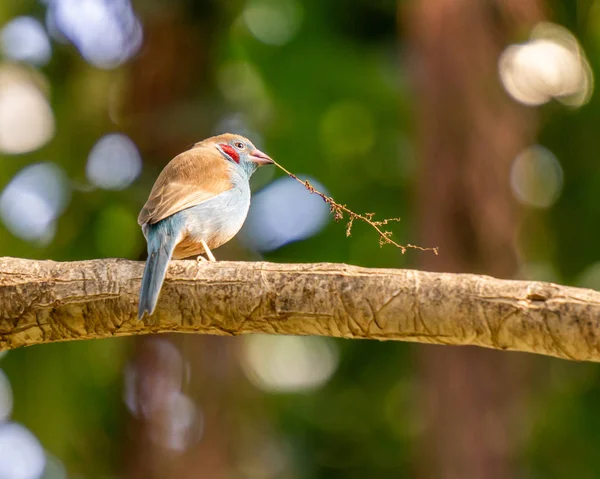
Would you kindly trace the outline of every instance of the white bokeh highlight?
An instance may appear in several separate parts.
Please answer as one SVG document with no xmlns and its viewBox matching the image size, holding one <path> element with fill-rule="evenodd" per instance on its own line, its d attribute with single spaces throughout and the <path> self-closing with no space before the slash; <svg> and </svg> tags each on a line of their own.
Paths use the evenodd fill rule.
<svg viewBox="0 0 600 479">
<path fill-rule="evenodd" d="M 26 62 L 36 65 L 44 65 L 48 63 L 51 57 L 52 52 L 50 42 L 43 25 L 33 17 L 21 16 L 12 20 L 5 25 L 0 32 L 0 44 L 3 52 L 6 57 L 14 60 Z"/>
<path fill-rule="evenodd" d="M 20 154 L 30 152 L 38 149 L 44 145 L 54 136 L 55 130 L 54 114 L 45 96 L 26 70 L 15 66 L 0 67 L 0 152 L 11 154 Z"/>
<path fill-rule="evenodd" d="M 139 371 L 139 364 L 133 363 L 128 364 L 125 369 L 125 381 L 124 400 L 131 413 L 136 417 L 145 421 L 150 439 L 157 445 L 174 452 L 182 452 L 201 439 L 204 429 L 204 416 L 193 400 L 182 392 L 184 380 L 189 379 L 189 365 L 184 362 L 180 352 L 173 344 L 166 340 L 154 340 L 146 344 L 147 352 L 159 366 L 150 371 Z"/>
<path fill-rule="evenodd" d="M 575 107 L 585 104 L 591 96 L 593 89 L 593 75 L 586 56 L 577 40 L 566 28 L 550 23 L 544 22 L 537 25 L 532 31 L 529 41 L 524 43 L 507 47 L 500 57 L 498 65 L 501 82 L 508 93 L 517 101 L 526 105 L 534 106 L 546 103 L 553 98 L 565 104 Z"/>
<path fill-rule="evenodd" d="M 52 237 L 55 230 L 55 221 L 67 206 L 70 196 L 70 185 L 64 171 L 53 163 L 40 163 L 26 167 L 16 174 L 0 195 L 0 217 L 8 229 L 13 235 L 28 241 L 37 241 L 48 242 Z"/>
<path fill-rule="evenodd" d="M 89 154 L 86 167 L 86 174 L 88 179 L 93 185 L 103 189 L 118 190 L 128 187 L 139 175 L 142 169 L 142 160 L 139 152 L 136 146 L 130 138 L 125 135 L 118 133 L 113 133 L 104 136 L 95 144 Z"/>
<path fill-rule="evenodd" d="M 131 58 L 139 51 L 143 40 L 143 33 L 141 24 L 134 12 L 130 0 L 48 0 L 49 10 L 47 20 L 49 30 L 55 36 L 59 32 L 58 39 L 67 38 L 77 47 L 83 57 L 94 66 L 107 69 L 118 67 Z"/>
<path fill-rule="evenodd" d="M 242 365 L 249 380 L 256 386 L 264 391 L 285 393 L 311 391 L 323 386 L 331 377 L 337 369 L 339 362 L 339 354 L 333 342 L 327 338 L 317 337 L 253 335 L 244 338 L 243 354 L 244 358 Z"/>
<path fill-rule="evenodd" d="M 44 451 L 38 440 L 31 432 L 21 425 L 13 422 L 0 424 L 0 479 L 39 479 L 44 472 L 45 464 L 46 460 Z"/>
<path fill-rule="evenodd" d="M 548 208 L 554 204 L 561 194 L 563 183 L 563 170 L 557 158 L 547 149 L 539 145 L 535 145 L 518 154 L 511 167 L 510 182 L 513 193 L 517 200 L 527 206 L 538 208 Z"/>
<path fill-rule="evenodd" d="M 264 252 L 274 250 L 292 242 L 306 239 L 318 233 L 328 222 L 330 218 L 328 205 L 318 195 L 312 194 L 302 185 L 290 177 L 283 177 L 271 183 L 253 196 L 248 216 L 240 235 L 241 240 L 249 247 L 254 250 Z M 315 189 L 327 194 L 325 187 L 313 178 L 300 177 L 304 180 L 308 179 Z"/>
<path fill-rule="evenodd" d="M 156 444 L 172 451 L 181 452 L 185 451 L 191 444 L 196 442 L 203 435 L 204 421 L 202 413 L 190 397 L 178 391 L 169 391 L 165 405 L 163 421 L 153 421 L 149 433 L 150 439 Z"/>
<path fill-rule="evenodd" d="M 160 367 L 153 372 L 152 376 L 139 373 L 136 364 L 130 363 L 125 368 L 125 380 L 124 397 L 125 403 L 132 414 L 137 417 L 148 417 L 158 410 L 162 409 L 170 400 L 169 395 L 172 391 L 181 391 L 185 372 L 185 365 L 180 352 L 170 341 L 158 339 L 147 342 L 146 347 L 150 350 L 153 357 L 157 358 Z"/>
<path fill-rule="evenodd" d="M 245 24 L 254 37 L 265 44 L 274 45 L 284 45 L 293 39 L 299 31 L 302 22 L 303 12 L 300 3 L 294 0 L 249 0 L 244 9 L 242 15 Z"/>
</svg>

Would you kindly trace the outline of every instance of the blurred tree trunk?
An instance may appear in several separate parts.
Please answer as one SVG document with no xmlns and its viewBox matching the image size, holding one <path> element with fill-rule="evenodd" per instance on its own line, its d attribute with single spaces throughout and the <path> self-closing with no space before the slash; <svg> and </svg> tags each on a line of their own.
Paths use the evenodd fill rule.
<svg viewBox="0 0 600 479">
<path fill-rule="evenodd" d="M 124 117 L 130 134 L 142 151 L 146 164 L 153 163 L 161 169 L 173 157 L 188 146 L 208 136 L 218 113 L 213 107 L 212 60 L 211 55 L 218 35 L 219 17 L 218 3 L 210 0 L 203 0 L 196 3 L 185 0 L 177 0 L 172 2 L 140 5 L 140 13 L 144 22 L 144 46 L 130 67 L 125 93 Z"/>
<path fill-rule="evenodd" d="M 140 4 L 140 12 L 144 21 L 144 48 L 131 66 L 128 80 L 125 111 L 130 133 L 140 148 L 146 165 L 151 164 L 157 172 L 182 150 L 210 134 L 218 112 L 209 107 L 213 97 L 211 57 L 218 34 L 219 3 L 208 0 L 198 2 L 180 1 L 145 6 Z M 177 430 L 182 420 L 176 406 L 154 414 L 140 415 L 131 425 L 131 450 L 127 453 L 130 477 L 143 479 L 190 478 L 203 477 L 218 479 L 232 476 L 231 446 L 228 440 L 230 428 L 226 421 L 236 394 L 234 377 L 240 372 L 227 339 L 204 337 L 170 338 L 170 342 L 180 351 L 189 377 L 183 379 L 184 393 L 197 408 L 197 422 L 188 433 Z M 161 355 L 164 348 L 152 346 L 153 338 L 139 338 L 130 364 L 136 370 L 134 388 L 142 395 L 159 395 L 171 380 L 177 382 L 178 367 L 169 369 Z M 152 397 L 137 397 L 136 402 L 152 404 Z M 169 448 L 181 440 L 180 448 Z"/>
<path fill-rule="evenodd" d="M 493 0 L 485 2 L 469 0 L 414 0 L 400 15 L 408 34 L 412 76 L 418 97 L 417 112 L 418 148 L 420 159 L 418 210 L 421 243 L 440 246 L 440 256 L 421 255 L 419 261 L 423 269 L 434 271 L 484 273 L 499 277 L 514 277 L 518 268 L 516 245 L 519 215 L 510 190 L 509 177 L 511 163 L 517 154 L 534 141 L 537 128 L 535 111 L 516 104 L 504 93 L 498 79 L 497 60 L 504 47 L 512 42 L 522 40 L 532 26 L 543 18 L 542 0 Z M 526 390 L 525 379 L 531 359 L 522 356 L 470 348 L 443 348 L 419 347 L 422 401 L 426 427 L 419 470 L 421 476 L 452 479 L 517 477 L 515 457 L 522 433 L 524 416 L 520 409 Z"/>
</svg>

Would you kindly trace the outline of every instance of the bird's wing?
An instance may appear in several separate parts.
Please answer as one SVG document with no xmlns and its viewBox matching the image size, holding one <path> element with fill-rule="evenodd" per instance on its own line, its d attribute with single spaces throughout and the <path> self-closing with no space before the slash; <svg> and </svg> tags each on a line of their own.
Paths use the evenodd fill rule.
<svg viewBox="0 0 600 479">
<path fill-rule="evenodd" d="M 176 157 L 166 166 L 157 179 L 152 189 L 149 197 L 138 217 L 138 224 L 153 224 L 184 209 L 200 204 L 232 188 L 229 169 L 227 163 L 216 150 L 201 148 L 193 148 Z"/>
</svg>

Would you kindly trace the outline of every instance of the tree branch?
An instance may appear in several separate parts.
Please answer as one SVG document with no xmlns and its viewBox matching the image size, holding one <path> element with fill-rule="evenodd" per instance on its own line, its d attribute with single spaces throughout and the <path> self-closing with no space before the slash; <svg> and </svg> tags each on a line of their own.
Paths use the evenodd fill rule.
<svg viewBox="0 0 600 479">
<path fill-rule="evenodd" d="M 490 348 L 529 352 L 575 360 L 600 361 L 600 292 L 546 283 L 500 280 L 485 276 L 431 273 L 409 270 L 369 269 L 339 264 L 284 264 L 239 262 L 197 263 L 193 261 L 172 261 L 155 315 L 142 321 L 136 319 L 139 287 L 143 269 L 143 263 L 116 259 L 62 263 L 0 257 L 0 350 L 58 341 L 169 332 L 233 335 L 251 333 L 288 334 L 404 341 L 450 345 L 475 345 Z"/>
</svg>

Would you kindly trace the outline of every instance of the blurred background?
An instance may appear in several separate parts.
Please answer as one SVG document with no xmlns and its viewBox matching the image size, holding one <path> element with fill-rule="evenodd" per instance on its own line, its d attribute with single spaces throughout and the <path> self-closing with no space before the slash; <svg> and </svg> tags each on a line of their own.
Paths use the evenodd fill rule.
<svg viewBox="0 0 600 479">
<path fill-rule="evenodd" d="M 0 255 L 63 261 L 110 257 L 145 260 L 145 242 L 135 219 L 160 171 L 171 158 L 203 138 L 226 131 L 244 134 L 279 162 L 356 211 L 403 219 L 392 228 L 399 242 L 440 247 L 440 256 L 379 246 L 375 232 L 358 223 L 346 239 L 343 225 L 332 222 L 326 204 L 274 168 L 261 168 L 253 178 L 253 206 L 239 238 L 215 252 L 219 259 L 285 262 L 342 262 L 365 266 L 484 273 L 499 277 L 545 280 L 599 289 L 600 255 L 595 233 L 600 232 L 600 106 L 593 79 L 600 66 L 600 0 L 493 0 L 476 2 L 436 0 L 22 0 L 0 2 Z M 127 478 L 523 478 L 600 477 L 600 367 L 541 357 L 476 349 L 314 338 L 252 336 L 236 338 L 159 336 L 57 344 L 12 351 L 0 358 L 0 479 Z"/>
</svg>

